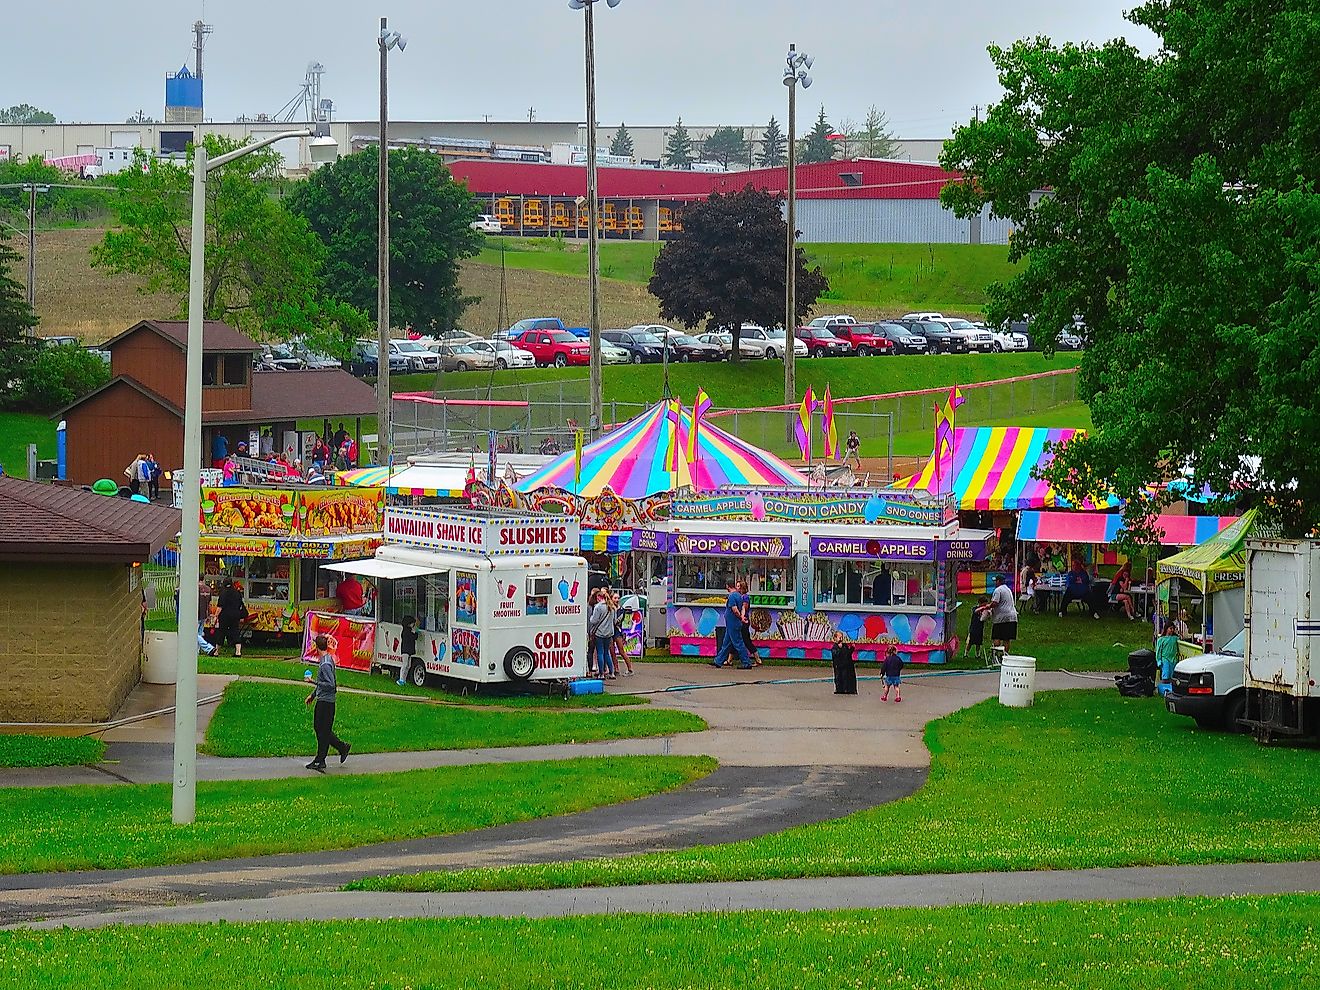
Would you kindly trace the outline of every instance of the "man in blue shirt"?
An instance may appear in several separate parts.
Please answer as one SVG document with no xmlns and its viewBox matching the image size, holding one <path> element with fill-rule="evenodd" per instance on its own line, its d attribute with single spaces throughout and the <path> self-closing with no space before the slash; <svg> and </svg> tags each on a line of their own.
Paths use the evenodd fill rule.
<svg viewBox="0 0 1320 990">
<path fill-rule="evenodd" d="M 724 640 L 711 666 L 722 668 L 728 661 L 730 652 L 737 652 L 740 668 L 747 669 L 753 666 L 743 635 L 743 629 L 747 620 L 748 598 L 742 594 L 737 586 L 731 586 L 726 603 Z"/>
</svg>

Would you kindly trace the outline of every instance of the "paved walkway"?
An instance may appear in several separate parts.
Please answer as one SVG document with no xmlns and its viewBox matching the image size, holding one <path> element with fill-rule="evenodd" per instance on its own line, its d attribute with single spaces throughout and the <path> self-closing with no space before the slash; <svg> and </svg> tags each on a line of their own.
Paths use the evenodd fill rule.
<svg viewBox="0 0 1320 990">
<path fill-rule="evenodd" d="M 1290 863 L 874 877 L 855 877 L 698 884 L 676 884 L 518 892 L 485 892 L 454 894 L 405 894 L 358 892 L 303 893 L 282 897 L 124 910 L 35 923 L 36 928 L 207 922 L 304 921 L 475 916 L 537 918 L 630 913 L 646 914 L 762 910 L 793 911 L 1081 901 L 1111 901 L 1179 896 L 1216 896 L 1320 892 L 1320 862 Z"/>
</svg>

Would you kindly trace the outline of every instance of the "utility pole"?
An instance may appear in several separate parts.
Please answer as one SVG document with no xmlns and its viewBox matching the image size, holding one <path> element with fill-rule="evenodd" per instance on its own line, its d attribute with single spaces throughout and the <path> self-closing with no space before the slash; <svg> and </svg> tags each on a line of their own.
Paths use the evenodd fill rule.
<svg viewBox="0 0 1320 990">
<path fill-rule="evenodd" d="M 30 309 L 35 309 L 36 245 L 35 240 L 36 227 L 35 223 L 37 188 L 36 184 L 28 184 L 29 202 L 27 214 L 28 226 L 27 302 Z"/>
<path fill-rule="evenodd" d="M 790 45 L 782 80 L 788 91 L 787 173 L 786 192 L 787 203 L 786 262 L 786 298 L 784 364 L 785 405 L 791 407 L 796 404 L 795 358 L 796 303 L 796 173 L 796 90 L 799 83 L 805 88 L 809 88 L 813 81 L 807 71 L 814 63 L 810 55 L 797 52 L 795 45 Z M 786 437 L 790 442 L 795 438 L 791 415 L 786 415 Z"/>
<path fill-rule="evenodd" d="M 406 40 L 397 32 L 388 32 L 386 17 L 381 17 L 378 41 L 380 60 L 379 107 L 378 218 L 378 246 L 377 341 L 378 347 L 377 388 L 377 445 L 376 464 L 388 467 L 392 461 L 392 397 L 389 362 L 390 352 L 390 270 L 388 164 L 388 52 L 396 46 L 401 52 L 406 46 Z"/>
<path fill-rule="evenodd" d="M 594 2 L 585 4 L 585 59 L 587 118 L 587 180 L 589 299 L 589 379 L 590 395 L 589 418 L 589 435 L 593 440 L 601 434 L 603 418 L 601 350 L 599 244 L 599 216 L 596 133 L 596 109 L 594 43 Z"/>
</svg>

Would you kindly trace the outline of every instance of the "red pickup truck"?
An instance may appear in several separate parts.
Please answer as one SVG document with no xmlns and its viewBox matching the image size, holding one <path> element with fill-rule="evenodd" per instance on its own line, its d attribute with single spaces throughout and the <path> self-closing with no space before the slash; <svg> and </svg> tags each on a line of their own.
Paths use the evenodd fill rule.
<svg viewBox="0 0 1320 990">
<path fill-rule="evenodd" d="M 538 366 L 584 366 L 590 364 L 590 350 L 587 342 L 567 331 L 529 330 L 509 339 L 514 346 L 532 353 Z"/>
<path fill-rule="evenodd" d="M 894 342 L 873 332 L 872 324 L 858 323 L 856 324 L 836 324 L 829 327 L 830 332 L 840 339 L 847 342 L 856 356 L 866 356 L 874 354 L 893 354 Z"/>
</svg>

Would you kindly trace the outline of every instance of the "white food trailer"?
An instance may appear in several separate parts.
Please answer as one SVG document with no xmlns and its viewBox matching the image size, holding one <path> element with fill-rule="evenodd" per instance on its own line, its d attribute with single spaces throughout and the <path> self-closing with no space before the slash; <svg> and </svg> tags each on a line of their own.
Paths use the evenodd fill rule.
<svg viewBox="0 0 1320 990">
<path fill-rule="evenodd" d="M 428 675 L 481 683 L 569 680 L 586 675 L 587 562 L 579 554 L 579 525 L 576 518 L 506 510 L 440 507 L 388 507 L 385 512 L 383 544 L 372 558 L 332 565 L 335 569 L 374 578 L 378 586 L 374 665 L 421 685 Z M 404 617 L 417 619 L 417 663 L 404 656 L 401 650 Z"/>
</svg>

